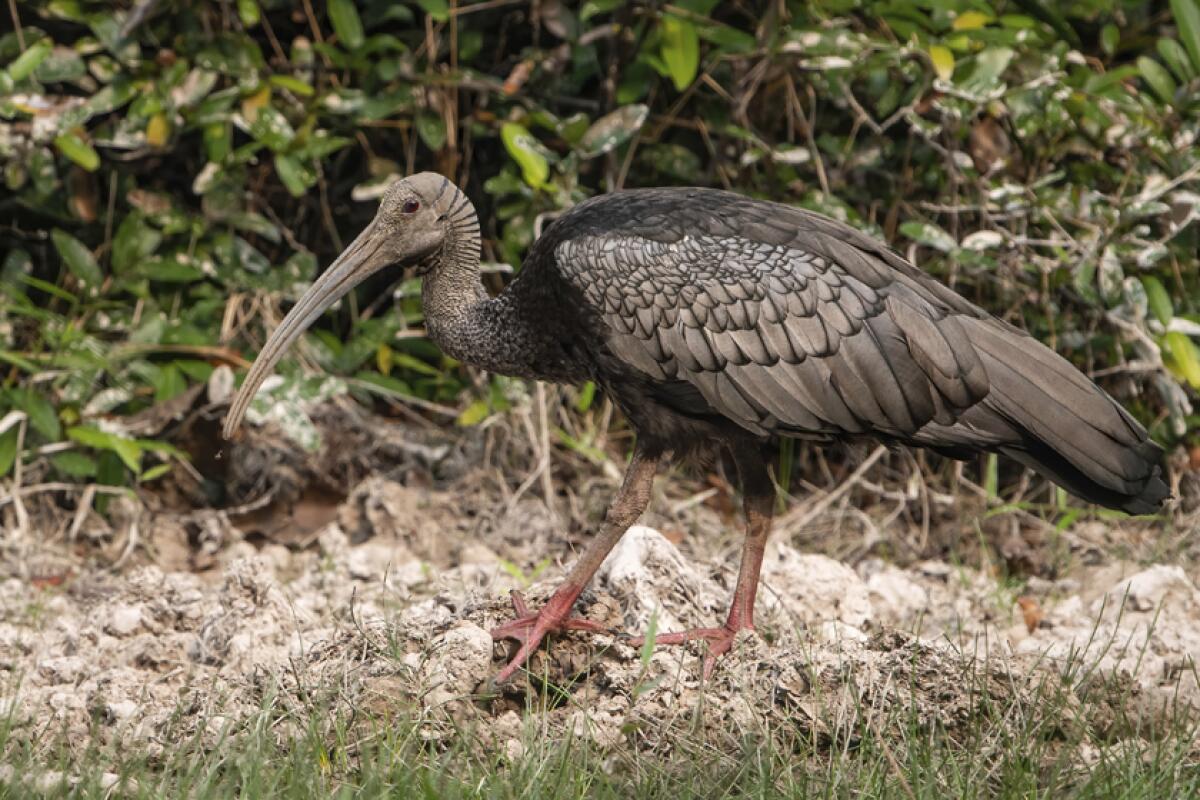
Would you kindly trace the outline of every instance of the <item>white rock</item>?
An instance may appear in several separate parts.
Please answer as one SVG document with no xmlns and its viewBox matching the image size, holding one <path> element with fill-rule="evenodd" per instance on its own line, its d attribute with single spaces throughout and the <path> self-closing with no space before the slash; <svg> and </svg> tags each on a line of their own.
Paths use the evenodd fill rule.
<svg viewBox="0 0 1200 800">
<path fill-rule="evenodd" d="M 830 620 L 821 623 L 817 629 L 817 634 L 820 639 L 830 644 L 839 644 L 848 642 L 863 643 L 867 641 L 869 637 L 862 629 L 836 620 Z"/>
<path fill-rule="evenodd" d="M 84 659 L 78 656 L 61 656 L 46 659 L 38 663 L 38 672 L 51 684 L 60 684 L 75 683 L 82 675 L 84 671 L 88 666 Z"/>
<path fill-rule="evenodd" d="M 400 543 L 371 539 L 350 549 L 346 560 L 347 568 L 351 577 L 360 580 L 379 580 L 394 571 L 401 565 L 411 563 L 415 560 L 412 554 Z"/>
<path fill-rule="evenodd" d="M 759 593 L 759 605 L 768 609 L 778 609 L 809 625 L 832 620 L 858 628 L 863 628 L 874 615 L 867 585 L 851 568 L 826 556 L 814 554 L 804 554 L 781 542 L 768 546 L 762 570 L 763 586 Z"/>
<path fill-rule="evenodd" d="M 105 710 L 108 717 L 114 722 L 118 722 L 126 720 L 134 716 L 137 712 L 139 707 L 137 703 L 131 700 L 121 700 L 108 702 L 105 706 Z"/>
<path fill-rule="evenodd" d="M 1172 592 L 1178 594 L 1180 598 L 1189 597 L 1195 594 L 1196 590 L 1181 566 L 1156 564 L 1120 582 L 1107 592 L 1104 598 L 1093 607 L 1098 612 L 1102 603 L 1111 608 L 1119 608 L 1123 602 L 1127 609 L 1140 612 L 1154 611 Z"/>
<path fill-rule="evenodd" d="M 142 607 L 138 605 L 121 604 L 116 606 L 111 610 L 105 627 L 106 631 L 116 636 L 128 636 L 138 631 L 142 624 Z"/>
<path fill-rule="evenodd" d="M 871 602 L 872 610 L 889 624 L 902 624 L 929 607 L 929 593 L 925 588 L 911 578 L 908 572 L 888 565 L 868 578 L 867 583 Z"/>
<path fill-rule="evenodd" d="M 429 707 L 436 708 L 469 694 L 490 675 L 493 640 L 489 632 L 474 624 L 461 621 L 431 641 L 431 650 L 438 656 L 429 660 L 424 677 L 431 688 L 424 698 Z"/>
<path fill-rule="evenodd" d="M 39 774 L 33 779 L 32 784 L 36 791 L 42 793 L 49 793 L 60 788 L 67 780 L 67 776 L 62 772 L 53 770 L 49 770 Z"/>
<path fill-rule="evenodd" d="M 629 529 L 601 565 L 597 573 L 599 584 L 610 591 L 621 601 L 626 613 L 626 623 L 632 630 L 644 630 L 652 616 L 656 616 L 659 631 L 671 631 L 689 627 L 689 620 L 682 616 L 700 611 L 706 597 L 717 607 L 724 601 L 719 599 L 724 593 L 702 577 L 697 566 L 684 557 L 677 548 L 655 529 L 636 524 Z"/>
</svg>

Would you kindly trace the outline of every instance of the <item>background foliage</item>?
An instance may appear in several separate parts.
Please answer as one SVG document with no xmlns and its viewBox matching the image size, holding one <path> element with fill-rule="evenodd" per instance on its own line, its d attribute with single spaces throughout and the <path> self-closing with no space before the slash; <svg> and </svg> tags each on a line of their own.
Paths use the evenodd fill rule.
<svg viewBox="0 0 1200 800">
<path fill-rule="evenodd" d="M 1200 205 L 1200 0 L 830 0 L 791 2 L 487 0 L 475 3 L 440 0 L 241 0 L 219 3 L 143 0 L 121 7 L 89 0 L 25 0 L 8 6 L 15 25 L 0 38 L 0 294 L 0 475 L 35 465 L 53 479 L 119 484 L 156 479 L 181 455 L 145 419 L 202 390 L 218 401 L 265 331 L 374 212 L 374 200 L 391 177 L 429 168 L 455 177 L 482 213 L 487 261 L 515 265 L 552 213 L 595 193 L 633 185 L 697 184 L 725 187 L 822 211 L 885 238 L 977 303 L 1031 331 L 1098 377 L 1169 447 L 1194 444 L 1200 424 L 1188 402 L 1200 385 L 1200 281 L 1196 267 Z M 364 402 L 406 401 L 472 425 L 511 402 L 521 388 L 499 379 L 480 387 L 420 336 L 420 308 L 408 284 L 392 295 L 385 276 L 371 283 L 310 338 L 305 358 L 343 382 L 295 378 L 276 385 L 277 398 L 351 391 Z M 588 387 L 570 398 L 581 414 L 592 404 Z"/>
</svg>

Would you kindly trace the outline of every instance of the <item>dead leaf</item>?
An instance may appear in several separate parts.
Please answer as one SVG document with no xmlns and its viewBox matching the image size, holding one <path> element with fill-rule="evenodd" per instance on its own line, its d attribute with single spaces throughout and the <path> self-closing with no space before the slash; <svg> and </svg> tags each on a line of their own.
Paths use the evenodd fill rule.
<svg viewBox="0 0 1200 800">
<path fill-rule="evenodd" d="M 98 191 L 95 175 L 77 166 L 72 166 L 68 178 L 68 192 L 70 212 L 80 220 L 87 223 L 93 222 L 97 219 Z"/>
<path fill-rule="evenodd" d="M 527 59 L 517 64 L 513 69 L 505 80 L 503 86 L 503 90 L 506 95 L 512 95 L 518 92 L 528 80 L 532 73 L 534 66 L 534 61 Z"/>
<path fill-rule="evenodd" d="M 1012 150 L 1012 146 L 1006 132 L 995 118 L 988 116 L 981 118 L 972 126 L 968 148 L 976 169 L 983 175 L 1002 169 L 1008 165 Z"/>
<path fill-rule="evenodd" d="M 1022 595 L 1017 598 L 1017 603 L 1021 609 L 1028 632 L 1033 633 L 1039 626 L 1044 618 L 1045 614 L 1038 601 L 1034 597 L 1027 595 Z"/>
</svg>

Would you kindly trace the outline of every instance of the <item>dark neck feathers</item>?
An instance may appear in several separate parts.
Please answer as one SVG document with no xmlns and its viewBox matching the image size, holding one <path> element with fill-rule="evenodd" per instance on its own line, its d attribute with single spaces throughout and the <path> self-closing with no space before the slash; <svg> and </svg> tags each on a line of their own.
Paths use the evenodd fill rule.
<svg viewBox="0 0 1200 800">
<path fill-rule="evenodd" d="M 549 309 L 538 309 L 518 279 L 496 298 L 489 297 L 482 284 L 479 265 L 480 243 L 478 221 L 473 207 L 461 192 L 456 192 L 443 212 L 448 228 L 445 244 L 432 259 L 424 272 L 421 296 L 427 330 L 431 339 L 447 355 L 482 369 L 510 376 L 554 380 L 563 378 L 561 347 L 544 318 Z"/>
</svg>

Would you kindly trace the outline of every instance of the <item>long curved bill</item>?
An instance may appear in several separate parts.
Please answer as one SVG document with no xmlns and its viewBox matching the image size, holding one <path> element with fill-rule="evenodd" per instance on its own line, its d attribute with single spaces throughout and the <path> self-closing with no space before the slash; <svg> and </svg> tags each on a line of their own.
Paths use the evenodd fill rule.
<svg viewBox="0 0 1200 800">
<path fill-rule="evenodd" d="M 391 262 L 381 256 L 380 237 L 376 236 L 377 223 L 373 220 L 298 301 L 267 341 L 249 371 L 224 420 L 222 435 L 228 440 L 240 425 L 251 401 L 263 382 L 272 372 L 280 359 L 310 325 L 315 321 L 334 303 L 367 277 Z"/>
</svg>

